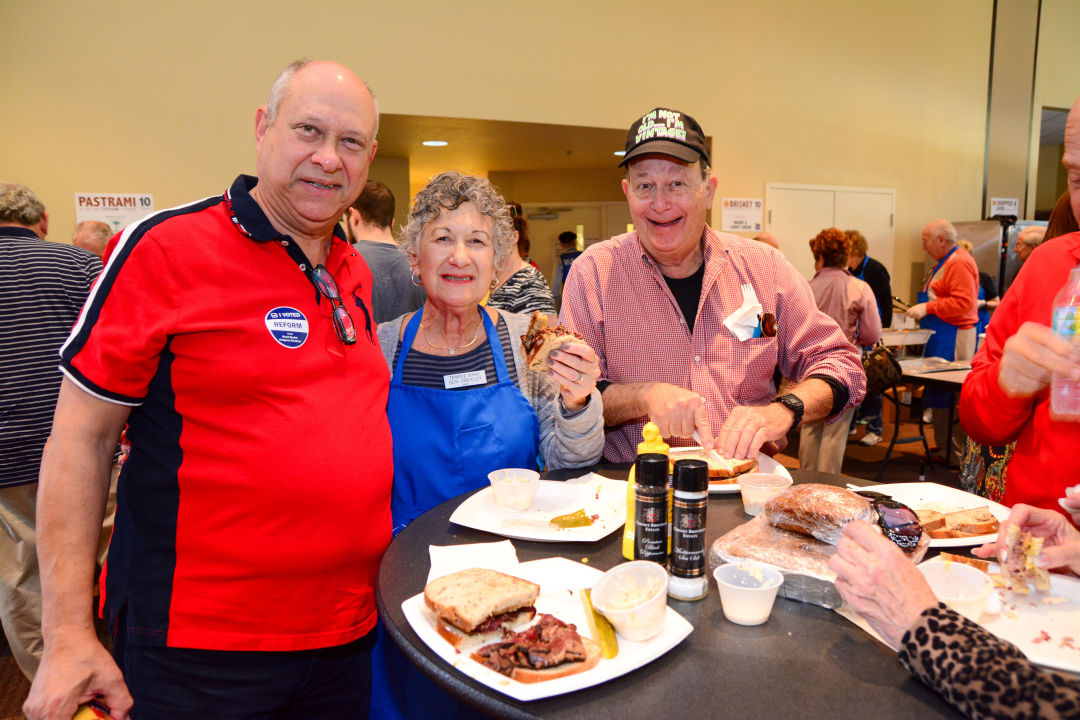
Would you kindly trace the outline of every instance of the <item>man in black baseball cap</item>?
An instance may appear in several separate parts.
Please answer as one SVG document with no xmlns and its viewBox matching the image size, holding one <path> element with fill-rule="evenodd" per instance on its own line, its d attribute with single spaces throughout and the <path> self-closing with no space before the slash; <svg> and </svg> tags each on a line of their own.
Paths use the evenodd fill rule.
<svg viewBox="0 0 1080 720">
<path fill-rule="evenodd" d="M 684 113 L 663 108 L 655 108 L 635 122 L 631 127 L 626 140 L 625 153 L 619 167 L 627 166 L 634 158 L 647 154 L 661 154 L 676 158 L 687 163 L 694 163 L 700 160 L 708 167 L 710 160 L 710 153 L 701 127 L 695 119 Z"/>
<path fill-rule="evenodd" d="M 710 150 L 700 124 L 685 112 L 657 106 L 631 125 L 620 166 L 627 168 L 622 184 L 635 230 L 589 247 L 571 266 L 564 291 L 560 322 L 582 335 L 600 358 L 606 436 L 605 459 L 614 462 L 632 462 L 645 420 L 652 420 L 675 445 L 686 445 L 696 430 L 703 446 L 733 458 L 755 457 L 762 448 L 771 453 L 784 446 L 787 432 L 800 424 L 838 415 L 862 400 L 865 378 L 859 356 L 831 318 L 819 312 L 808 284 L 778 251 L 761 243 L 713 230 L 705 224 L 718 182 L 710 170 Z M 772 375 L 775 367 L 797 383 L 779 399 Z"/>
</svg>

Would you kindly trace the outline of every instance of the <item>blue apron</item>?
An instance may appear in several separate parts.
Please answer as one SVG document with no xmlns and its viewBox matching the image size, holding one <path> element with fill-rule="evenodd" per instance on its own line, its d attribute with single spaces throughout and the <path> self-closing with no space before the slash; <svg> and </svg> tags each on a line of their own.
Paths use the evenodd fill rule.
<svg viewBox="0 0 1080 720">
<path fill-rule="evenodd" d="M 465 390 L 451 390 L 404 385 L 402 378 L 404 362 L 418 331 L 423 312 L 422 307 L 407 324 L 390 383 L 387 411 L 394 440 L 394 477 L 392 497 L 392 513 L 395 534 L 423 513 L 449 499 L 486 485 L 489 471 L 509 467 L 536 467 L 539 448 L 539 422 L 532 406 L 510 378 L 497 329 L 486 311 L 479 307 L 496 370 L 497 384 Z M 373 657 L 372 718 L 432 717 L 442 718 L 478 716 L 433 683 L 401 654 L 381 625 Z"/>
<path fill-rule="evenodd" d="M 990 319 L 990 314 L 988 309 L 984 306 L 978 308 L 978 322 L 976 328 L 976 351 L 978 348 L 979 336 L 985 333 Z M 981 301 L 987 300 L 981 281 L 978 288 L 977 299 Z"/>
<path fill-rule="evenodd" d="M 950 361 L 955 359 L 955 352 L 957 327 L 940 319 L 935 315 L 928 314 L 920 320 L 920 328 L 934 330 L 924 347 L 923 356 L 928 357 L 936 356 Z M 924 393 L 924 405 L 933 408 L 943 408 L 948 407 L 951 397 L 951 392 L 935 388 L 925 388 Z M 918 303 L 925 303 L 930 300 L 928 291 L 931 281 L 947 260 L 958 248 L 954 247 L 937 263 L 919 294 L 917 299 Z"/>
</svg>

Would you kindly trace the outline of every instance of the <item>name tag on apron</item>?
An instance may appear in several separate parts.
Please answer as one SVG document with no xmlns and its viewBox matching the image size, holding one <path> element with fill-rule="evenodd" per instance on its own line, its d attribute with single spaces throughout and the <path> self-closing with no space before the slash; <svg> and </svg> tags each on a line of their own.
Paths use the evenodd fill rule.
<svg viewBox="0 0 1080 720">
<path fill-rule="evenodd" d="M 449 375 L 444 375 L 444 385 L 445 389 L 452 389 L 487 384 L 486 375 L 486 371 L 480 370 L 476 371 Z"/>
</svg>

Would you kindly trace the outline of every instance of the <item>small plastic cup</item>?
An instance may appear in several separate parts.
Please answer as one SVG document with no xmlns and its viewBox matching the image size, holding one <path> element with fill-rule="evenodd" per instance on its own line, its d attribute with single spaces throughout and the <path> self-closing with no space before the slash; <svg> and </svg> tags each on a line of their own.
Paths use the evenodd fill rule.
<svg viewBox="0 0 1080 720">
<path fill-rule="evenodd" d="M 923 563 L 918 566 L 936 596 L 952 609 L 970 619 L 977 622 L 983 613 L 993 615 L 1000 612 L 1000 599 L 993 591 L 993 583 L 990 577 L 978 569 L 962 563 L 934 560 Z"/>
<path fill-rule="evenodd" d="M 765 503 L 791 486 L 793 481 L 790 477 L 775 474 L 763 473 L 748 473 L 737 477 L 745 513 L 754 517 L 763 511 Z"/>
<path fill-rule="evenodd" d="M 747 626 L 761 625 L 768 620 L 778 591 L 783 582 L 783 575 L 779 570 L 750 561 L 720 565 L 714 571 L 714 576 L 717 582 L 724 615 L 730 622 Z"/>
<path fill-rule="evenodd" d="M 620 565 L 605 573 L 597 582 L 591 591 L 591 600 L 594 608 L 609 620 L 619 635 L 630 641 L 646 641 L 657 635 L 663 630 L 666 618 L 667 604 L 668 572 L 662 565 L 649 561 L 632 561 Z"/>
<path fill-rule="evenodd" d="M 539 473 L 533 470 L 514 468 L 509 468 L 489 472 L 488 478 L 492 488 L 495 503 L 500 506 L 514 511 L 524 511 L 530 508 L 538 491 L 540 478 Z"/>
</svg>

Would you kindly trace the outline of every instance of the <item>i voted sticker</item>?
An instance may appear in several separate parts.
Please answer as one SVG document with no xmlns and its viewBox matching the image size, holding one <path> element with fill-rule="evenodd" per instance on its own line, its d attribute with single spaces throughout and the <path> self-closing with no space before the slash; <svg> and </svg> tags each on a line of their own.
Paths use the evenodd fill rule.
<svg viewBox="0 0 1080 720">
<path fill-rule="evenodd" d="M 309 326 L 307 318 L 298 310 L 288 307 L 277 307 L 267 313 L 265 320 L 266 326 L 272 336 L 280 345 L 291 349 L 301 347 L 306 341 L 309 334 Z"/>
</svg>

